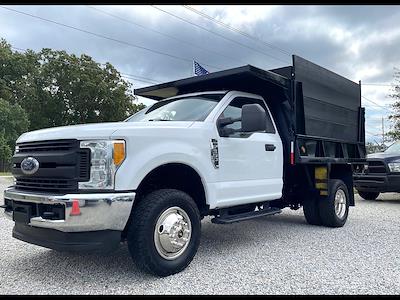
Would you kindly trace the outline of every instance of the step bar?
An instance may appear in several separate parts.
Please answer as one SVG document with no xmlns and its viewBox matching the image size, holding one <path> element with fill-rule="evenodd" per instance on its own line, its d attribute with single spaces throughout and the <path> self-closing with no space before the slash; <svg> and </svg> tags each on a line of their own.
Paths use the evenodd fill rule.
<svg viewBox="0 0 400 300">
<path fill-rule="evenodd" d="M 281 213 L 281 209 L 273 207 L 269 207 L 264 209 L 245 213 L 231 215 L 227 214 L 216 217 L 212 219 L 211 220 L 212 223 L 219 224 L 231 224 L 231 223 L 243 221 L 253 219 L 259 217 L 277 214 Z"/>
</svg>

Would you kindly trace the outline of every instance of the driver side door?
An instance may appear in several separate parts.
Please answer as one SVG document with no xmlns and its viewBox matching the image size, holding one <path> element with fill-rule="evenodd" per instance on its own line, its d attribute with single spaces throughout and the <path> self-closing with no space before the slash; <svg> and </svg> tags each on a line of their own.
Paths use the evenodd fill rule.
<svg viewBox="0 0 400 300">
<path fill-rule="evenodd" d="M 242 106 L 246 104 L 260 104 L 266 112 L 267 116 L 267 130 L 260 132 L 241 132 L 241 120 L 227 126 L 238 131 L 226 137 L 218 136 L 219 160 L 219 167 L 217 177 L 217 207 L 225 207 L 277 199 L 282 196 L 283 178 L 283 166 L 282 145 L 280 137 L 276 129 L 267 106 L 261 97 L 236 96 L 230 102 L 219 116 L 218 119 L 227 117 L 236 118 L 241 118 Z"/>
</svg>

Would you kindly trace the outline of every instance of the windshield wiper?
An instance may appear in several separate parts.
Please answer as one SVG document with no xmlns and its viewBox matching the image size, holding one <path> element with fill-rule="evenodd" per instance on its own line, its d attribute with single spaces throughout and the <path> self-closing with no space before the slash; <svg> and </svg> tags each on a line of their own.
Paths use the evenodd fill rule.
<svg viewBox="0 0 400 300">
<path fill-rule="evenodd" d="M 158 119 L 150 119 L 147 121 L 170 121 L 172 120 L 164 119 L 160 119 L 162 118 Z"/>
</svg>

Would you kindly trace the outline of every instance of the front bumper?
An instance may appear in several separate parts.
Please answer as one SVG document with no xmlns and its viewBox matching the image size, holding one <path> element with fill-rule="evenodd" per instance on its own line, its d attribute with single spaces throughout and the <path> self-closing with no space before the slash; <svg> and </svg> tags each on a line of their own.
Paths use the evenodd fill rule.
<svg viewBox="0 0 400 300">
<path fill-rule="evenodd" d="M 82 232 L 64 232 L 53 229 L 42 228 L 34 227 L 17 222 L 16 222 L 11 235 L 15 238 L 25 242 L 59 251 L 64 251 L 73 252 L 77 251 L 92 252 L 98 252 L 105 253 L 110 252 L 116 249 L 120 243 L 121 239 L 121 231 L 110 230 L 106 230 Z"/>
<path fill-rule="evenodd" d="M 354 174 L 353 179 L 354 183 L 354 187 L 359 191 L 370 192 L 400 192 L 400 175 L 390 174 L 378 174 L 380 175 L 374 174 Z"/>
<path fill-rule="evenodd" d="M 128 221 L 136 194 L 135 192 L 113 193 L 74 194 L 58 195 L 54 195 L 25 192 L 11 188 L 4 190 L 4 199 L 21 204 L 37 205 L 42 204 L 63 206 L 64 212 L 64 219 L 48 219 L 37 215 L 30 216 L 25 224 L 31 226 L 58 230 L 64 232 L 78 232 L 110 230 L 122 231 Z M 79 200 L 79 205 L 80 215 L 71 215 L 73 200 Z M 6 209 L 5 214 L 9 219 L 14 220 L 14 210 L 10 211 Z"/>
</svg>

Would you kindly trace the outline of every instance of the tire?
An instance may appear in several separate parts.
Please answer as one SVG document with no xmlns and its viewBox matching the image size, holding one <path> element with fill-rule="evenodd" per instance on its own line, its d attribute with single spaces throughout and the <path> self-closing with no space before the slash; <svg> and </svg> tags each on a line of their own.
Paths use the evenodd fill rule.
<svg viewBox="0 0 400 300">
<path fill-rule="evenodd" d="M 152 192 L 145 196 L 134 208 L 132 215 L 132 221 L 128 229 L 127 239 L 129 252 L 134 262 L 140 270 L 162 277 L 174 274 L 180 272 L 189 265 L 196 253 L 200 242 L 201 230 L 200 214 L 197 205 L 189 195 L 181 191 L 172 189 L 161 189 Z M 171 239 L 167 233 L 174 233 L 178 236 L 174 241 L 185 245 L 183 247 L 175 246 L 170 243 Z M 171 225 L 181 226 L 182 230 L 174 231 Z M 179 218 L 188 225 L 178 223 Z M 188 238 L 188 242 L 184 242 L 183 238 Z M 179 249 L 171 249 L 171 247 L 179 247 Z M 190 234 L 186 231 L 182 229 L 190 230 Z M 165 234 L 160 234 L 161 230 Z"/>
<path fill-rule="evenodd" d="M 342 227 L 346 222 L 348 216 L 349 208 L 349 195 L 347 187 L 342 180 L 334 179 L 330 183 L 330 194 L 326 197 L 320 198 L 318 202 L 319 202 L 319 208 L 321 219 L 322 225 L 329 227 Z M 335 207 L 335 200 L 337 196 L 337 199 L 343 201 L 342 205 L 338 204 L 337 209 Z"/>
<path fill-rule="evenodd" d="M 322 224 L 320 215 L 319 210 L 319 206 L 318 202 L 319 198 L 314 196 L 310 195 L 304 199 L 303 204 L 303 212 L 306 220 L 308 224 L 313 225 L 320 225 Z"/>
<path fill-rule="evenodd" d="M 359 196 L 366 200 L 376 200 L 376 199 L 379 195 L 381 193 L 377 192 L 368 192 L 358 191 Z"/>
</svg>

